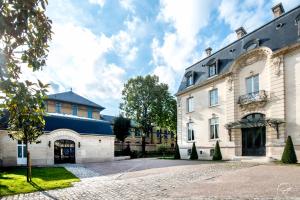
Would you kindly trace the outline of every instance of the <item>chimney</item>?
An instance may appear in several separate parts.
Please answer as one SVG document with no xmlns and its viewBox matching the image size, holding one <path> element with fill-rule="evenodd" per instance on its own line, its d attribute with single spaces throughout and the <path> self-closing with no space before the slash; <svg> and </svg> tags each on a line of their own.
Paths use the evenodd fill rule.
<svg viewBox="0 0 300 200">
<path fill-rule="evenodd" d="M 212 50 L 212 48 L 211 47 L 207 47 L 209 48 L 205 49 L 205 51 L 208 57 L 209 55 L 210 57 Z"/>
<path fill-rule="evenodd" d="M 239 28 L 235 31 L 237 35 L 238 40 L 239 39 L 246 35 L 247 34 L 246 30 L 242 27 Z"/>
<path fill-rule="evenodd" d="M 282 3 L 280 3 L 272 7 L 272 11 L 274 16 L 274 18 L 276 18 L 280 16 L 285 12 L 283 7 Z"/>
</svg>

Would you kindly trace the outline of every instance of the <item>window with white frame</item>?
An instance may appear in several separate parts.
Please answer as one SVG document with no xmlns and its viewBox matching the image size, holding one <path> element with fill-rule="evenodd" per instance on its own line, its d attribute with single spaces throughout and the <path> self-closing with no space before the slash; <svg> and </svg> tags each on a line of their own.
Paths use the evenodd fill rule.
<svg viewBox="0 0 300 200">
<path fill-rule="evenodd" d="M 189 97 L 187 100 L 187 112 L 193 112 L 194 110 L 194 104 L 193 106 L 194 102 L 194 98 L 193 97 Z"/>
<path fill-rule="evenodd" d="M 187 123 L 187 135 L 188 133 L 187 137 L 188 141 L 194 141 L 194 136 L 193 123 L 191 122 L 189 123 Z"/>
<path fill-rule="evenodd" d="M 217 66 L 215 62 L 214 64 L 210 65 L 209 68 L 209 77 L 213 76 L 217 74 Z"/>
<path fill-rule="evenodd" d="M 247 94 L 251 94 L 256 93 L 259 91 L 259 75 L 254 75 L 256 76 L 253 76 L 246 78 L 246 90 Z"/>
<path fill-rule="evenodd" d="M 218 89 L 214 89 L 209 91 L 210 101 L 210 106 L 213 106 L 218 105 Z"/>
<path fill-rule="evenodd" d="M 219 119 L 217 118 L 213 118 L 209 120 L 210 126 L 210 139 L 218 139 L 219 137 Z"/>
<path fill-rule="evenodd" d="M 189 75 L 187 78 L 187 86 L 189 86 L 193 85 L 193 75 Z"/>
</svg>

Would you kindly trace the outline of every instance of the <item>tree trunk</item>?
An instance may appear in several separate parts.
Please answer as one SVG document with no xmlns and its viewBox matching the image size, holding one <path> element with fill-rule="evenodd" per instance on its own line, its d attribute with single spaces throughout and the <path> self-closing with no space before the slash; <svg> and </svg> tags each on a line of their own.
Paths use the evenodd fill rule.
<svg viewBox="0 0 300 200">
<path fill-rule="evenodd" d="M 142 153 L 144 157 L 146 153 L 145 147 L 146 149 L 145 135 L 143 135 L 142 138 Z"/>
<path fill-rule="evenodd" d="M 26 142 L 26 146 L 27 156 L 27 182 L 31 182 L 31 163 L 30 154 L 28 146 L 28 142 Z"/>
</svg>

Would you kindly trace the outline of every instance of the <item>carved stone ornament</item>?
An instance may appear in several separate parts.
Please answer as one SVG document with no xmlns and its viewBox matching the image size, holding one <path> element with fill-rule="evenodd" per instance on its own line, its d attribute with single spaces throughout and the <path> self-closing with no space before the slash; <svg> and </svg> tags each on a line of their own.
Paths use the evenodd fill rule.
<svg viewBox="0 0 300 200">
<path fill-rule="evenodd" d="M 281 74 L 281 70 L 280 67 L 281 69 L 282 59 L 280 57 L 276 57 L 272 59 L 272 64 L 274 69 L 274 73 L 278 76 L 282 75 Z"/>
<path fill-rule="evenodd" d="M 232 91 L 233 87 L 233 76 L 232 75 L 228 77 L 227 82 L 227 87 L 229 91 Z"/>
</svg>

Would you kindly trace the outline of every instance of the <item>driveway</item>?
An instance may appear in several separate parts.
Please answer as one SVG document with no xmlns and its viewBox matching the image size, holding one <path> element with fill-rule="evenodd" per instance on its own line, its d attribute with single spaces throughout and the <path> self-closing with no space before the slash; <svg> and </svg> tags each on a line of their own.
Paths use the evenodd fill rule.
<svg viewBox="0 0 300 200">
<path fill-rule="evenodd" d="M 255 199 L 300 199 L 300 166 L 283 166 L 279 165 L 233 162 L 216 162 L 173 160 L 163 160 L 151 158 L 101 163 L 93 163 L 81 165 L 68 165 L 65 167 L 81 178 L 81 182 L 75 183 L 74 187 L 56 190 L 47 191 L 7 197 L 7 199 L 110 199 Z"/>
</svg>

